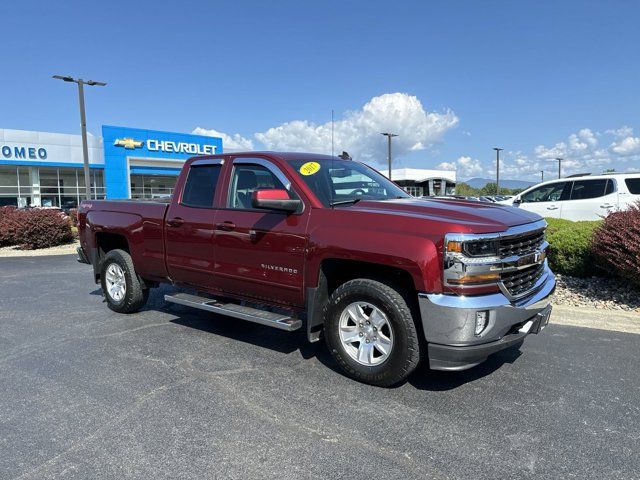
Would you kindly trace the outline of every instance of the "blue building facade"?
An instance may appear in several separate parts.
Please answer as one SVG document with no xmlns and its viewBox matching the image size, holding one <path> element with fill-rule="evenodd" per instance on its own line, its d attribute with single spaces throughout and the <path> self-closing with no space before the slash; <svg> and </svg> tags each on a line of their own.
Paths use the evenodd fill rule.
<svg viewBox="0 0 640 480">
<path fill-rule="evenodd" d="M 222 138 L 113 126 L 102 126 L 104 153 L 104 180 L 107 198 L 121 198 L 162 196 L 171 194 L 173 185 L 184 161 L 192 156 L 222 153 Z"/>
</svg>

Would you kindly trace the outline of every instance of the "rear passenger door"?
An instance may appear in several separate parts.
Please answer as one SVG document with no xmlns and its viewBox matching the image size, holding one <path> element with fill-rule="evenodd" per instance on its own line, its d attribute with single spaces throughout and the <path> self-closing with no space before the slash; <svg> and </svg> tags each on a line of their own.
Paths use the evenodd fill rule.
<svg viewBox="0 0 640 480">
<path fill-rule="evenodd" d="M 572 182 L 569 198 L 563 202 L 562 209 L 561 218 L 574 221 L 597 220 L 607 215 L 617 207 L 618 201 L 615 185 L 612 179 L 601 178 L 597 179 L 577 180 Z"/>
<path fill-rule="evenodd" d="M 215 218 L 214 199 L 222 168 L 223 159 L 203 159 L 192 162 L 179 198 L 174 198 L 168 210 L 165 220 L 166 258 L 169 275 L 174 282 L 182 284 L 210 289 L 215 287 L 214 276 L 214 222 Z"/>
</svg>

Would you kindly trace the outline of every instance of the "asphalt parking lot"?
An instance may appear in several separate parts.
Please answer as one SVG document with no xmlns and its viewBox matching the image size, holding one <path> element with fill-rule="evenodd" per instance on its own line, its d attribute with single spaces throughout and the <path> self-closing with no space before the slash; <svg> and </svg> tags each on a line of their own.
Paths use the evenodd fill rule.
<svg viewBox="0 0 640 480">
<path fill-rule="evenodd" d="M 145 311 L 127 316 L 108 311 L 86 265 L 77 264 L 73 256 L 0 259 L 0 479 L 91 478 L 354 478 L 640 478 L 640 335 L 551 324 L 541 335 L 529 337 L 519 354 L 508 351 L 465 373 L 447 374 L 420 370 L 407 384 L 394 389 L 381 389 L 354 382 L 341 375 L 322 344 L 307 345 L 302 336 L 163 303 L 162 294 L 170 289 L 155 290 Z"/>
</svg>

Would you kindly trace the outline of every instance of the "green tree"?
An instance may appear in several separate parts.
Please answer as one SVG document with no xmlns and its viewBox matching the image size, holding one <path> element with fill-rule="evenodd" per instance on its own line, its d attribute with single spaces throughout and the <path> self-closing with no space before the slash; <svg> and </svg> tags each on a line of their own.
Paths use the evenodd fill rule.
<svg viewBox="0 0 640 480">
<path fill-rule="evenodd" d="M 496 183 L 488 183 L 481 189 L 480 190 L 480 195 L 496 195 L 497 193 L 497 187 Z M 506 189 L 501 189 L 501 193 L 502 192 Z"/>
<path fill-rule="evenodd" d="M 457 195 L 468 196 L 478 196 L 479 192 L 479 190 L 472 187 L 468 184 L 464 182 L 461 182 L 456 184 L 456 186 L 455 190 Z"/>
</svg>

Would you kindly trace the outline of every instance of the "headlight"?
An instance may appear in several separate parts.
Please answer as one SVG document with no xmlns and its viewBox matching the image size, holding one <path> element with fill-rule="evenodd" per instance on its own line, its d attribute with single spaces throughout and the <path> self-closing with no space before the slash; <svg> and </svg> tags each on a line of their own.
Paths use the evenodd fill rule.
<svg viewBox="0 0 640 480">
<path fill-rule="evenodd" d="M 452 234 L 449 238 L 445 238 L 444 266 L 443 279 L 446 286 L 462 289 L 469 287 L 488 287 L 493 286 L 497 291 L 501 273 L 498 255 L 498 238 L 471 238 L 465 239 L 463 235 Z"/>
<path fill-rule="evenodd" d="M 456 241 L 449 241 L 447 244 L 447 252 L 462 253 L 466 256 L 471 257 L 493 257 L 498 256 L 498 241 L 480 240 L 475 241 L 468 241 L 464 242 Z"/>
<path fill-rule="evenodd" d="M 474 257 L 481 257 L 498 256 L 498 242 L 494 241 L 474 241 L 472 242 L 464 242 L 463 247 L 464 252 L 469 256 Z"/>
</svg>

